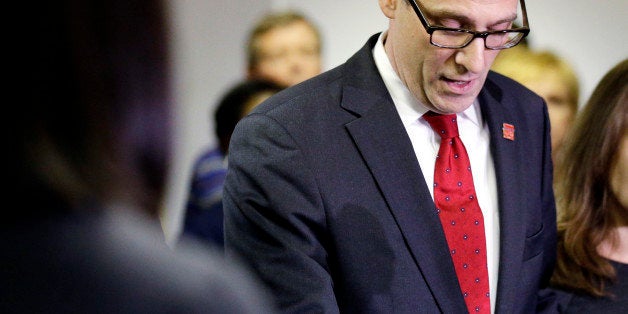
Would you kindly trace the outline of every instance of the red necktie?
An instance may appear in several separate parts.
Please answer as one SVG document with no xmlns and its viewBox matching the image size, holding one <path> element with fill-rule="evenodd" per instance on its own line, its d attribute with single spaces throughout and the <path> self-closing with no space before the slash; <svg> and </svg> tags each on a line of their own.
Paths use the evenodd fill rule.
<svg viewBox="0 0 628 314">
<path fill-rule="evenodd" d="M 437 211 L 443 227 L 462 293 L 470 313 L 490 313 L 490 301 L 487 260 L 483 216 L 476 198 L 470 163 L 466 150 L 459 136 L 457 123 L 455 114 L 441 115 L 428 111 L 423 117 L 441 137 L 441 142 L 435 165 L 434 180 L 434 198 Z"/>
</svg>

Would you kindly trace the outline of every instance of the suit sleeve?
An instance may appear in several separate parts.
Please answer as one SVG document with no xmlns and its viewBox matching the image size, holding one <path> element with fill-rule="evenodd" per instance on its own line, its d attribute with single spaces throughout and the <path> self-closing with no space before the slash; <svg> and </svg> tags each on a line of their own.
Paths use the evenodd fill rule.
<svg viewBox="0 0 628 314">
<path fill-rule="evenodd" d="M 265 284 L 275 298 L 276 304 L 282 312 L 315 312 L 336 313 L 338 309 L 333 291 L 333 285 L 327 262 L 328 254 L 325 243 L 325 214 L 314 174 L 302 150 L 286 128 L 267 115 L 254 114 L 240 121 L 232 137 L 229 156 L 229 169 L 224 191 L 225 231 L 225 246 L 227 254 L 243 260 Z"/>
</svg>

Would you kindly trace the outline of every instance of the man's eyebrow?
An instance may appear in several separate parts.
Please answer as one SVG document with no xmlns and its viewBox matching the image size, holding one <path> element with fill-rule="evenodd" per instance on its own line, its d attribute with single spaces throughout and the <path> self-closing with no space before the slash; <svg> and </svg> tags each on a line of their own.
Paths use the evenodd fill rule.
<svg viewBox="0 0 628 314">
<path fill-rule="evenodd" d="M 473 24 L 473 21 L 466 16 L 459 13 L 455 12 L 445 9 L 438 9 L 433 11 L 429 11 L 424 9 L 422 10 L 427 18 L 436 19 L 444 19 L 442 18 L 452 19 L 456 20 L 468 25 Z M 515 21 L 517 19 L 517 15 L 518 14 L 514 13 L 509 16 L 499 20 L 493 23 L 489 27 Z"/>
<path fill-rule="evenodd" d="M 497 25 L 505 23 L 509 23 L 515 21 L 517 18 L 517 14 L 515 13 L 510 16 L 503 19 L 497 21 L 492 25 L 491 26 Z"/>
</svg>

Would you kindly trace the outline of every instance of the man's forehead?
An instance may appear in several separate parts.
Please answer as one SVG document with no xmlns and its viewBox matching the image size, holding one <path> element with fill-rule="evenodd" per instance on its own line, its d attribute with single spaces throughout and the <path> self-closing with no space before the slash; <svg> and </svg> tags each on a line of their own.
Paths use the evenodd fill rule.
<svg viewBox="0 0 628 314">
<path fill-rule="evenodd" d="M 511 7 L 516 8 L 520 0 L 415 0 L 417 3 L 422 4 L 427 7 L 440 6 L 438 5 L 447 7 L 449 6 L 458 7 L 475 7 L 479 6 L 504 7 Z"/>
<path fill-rule="evenodd" d="M 479 4 L 492 4 L 501 3 L 514 2 L 518 2 L 518 0 L 470 0 L 468 1 L 473 2 Z"/>
</svg>

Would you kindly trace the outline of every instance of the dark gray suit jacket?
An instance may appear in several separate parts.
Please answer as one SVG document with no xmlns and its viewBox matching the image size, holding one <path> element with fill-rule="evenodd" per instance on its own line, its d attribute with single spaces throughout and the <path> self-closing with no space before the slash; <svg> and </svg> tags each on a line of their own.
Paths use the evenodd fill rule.
<svg viewBox="0 0 628 314">
<path fill-rule="evenodd" d="M 408 136 L 374 63 L 371 51 L 377 39 L 375 34 L 365 46 L 344 64 L 313 79 L 275 95 L 240 122 L 233 135 L 229 155 L 229 170 L 224 194 L 226 245 L 227 253 L 240 255 L 272 290 L 281 309 L 287 312 L 430 313 L 465 313 L 466 309 L 439 219 Z M 497 309 L 501 313 L 530 313 L 543 309 L 552 298 L 541 298 L 537 295 L 540 288 L 545 287 L 555 261 L 555 217 L 548 115 L 543 99 L 509 79 L 491 72 L 479 97 L 484 120 L 491 133 L 491 151 L 497 175 L 501 237 Z M 503 122 L 515 125 L 515 141 L 504 139 L 502 133 Z"/>
</svg>

